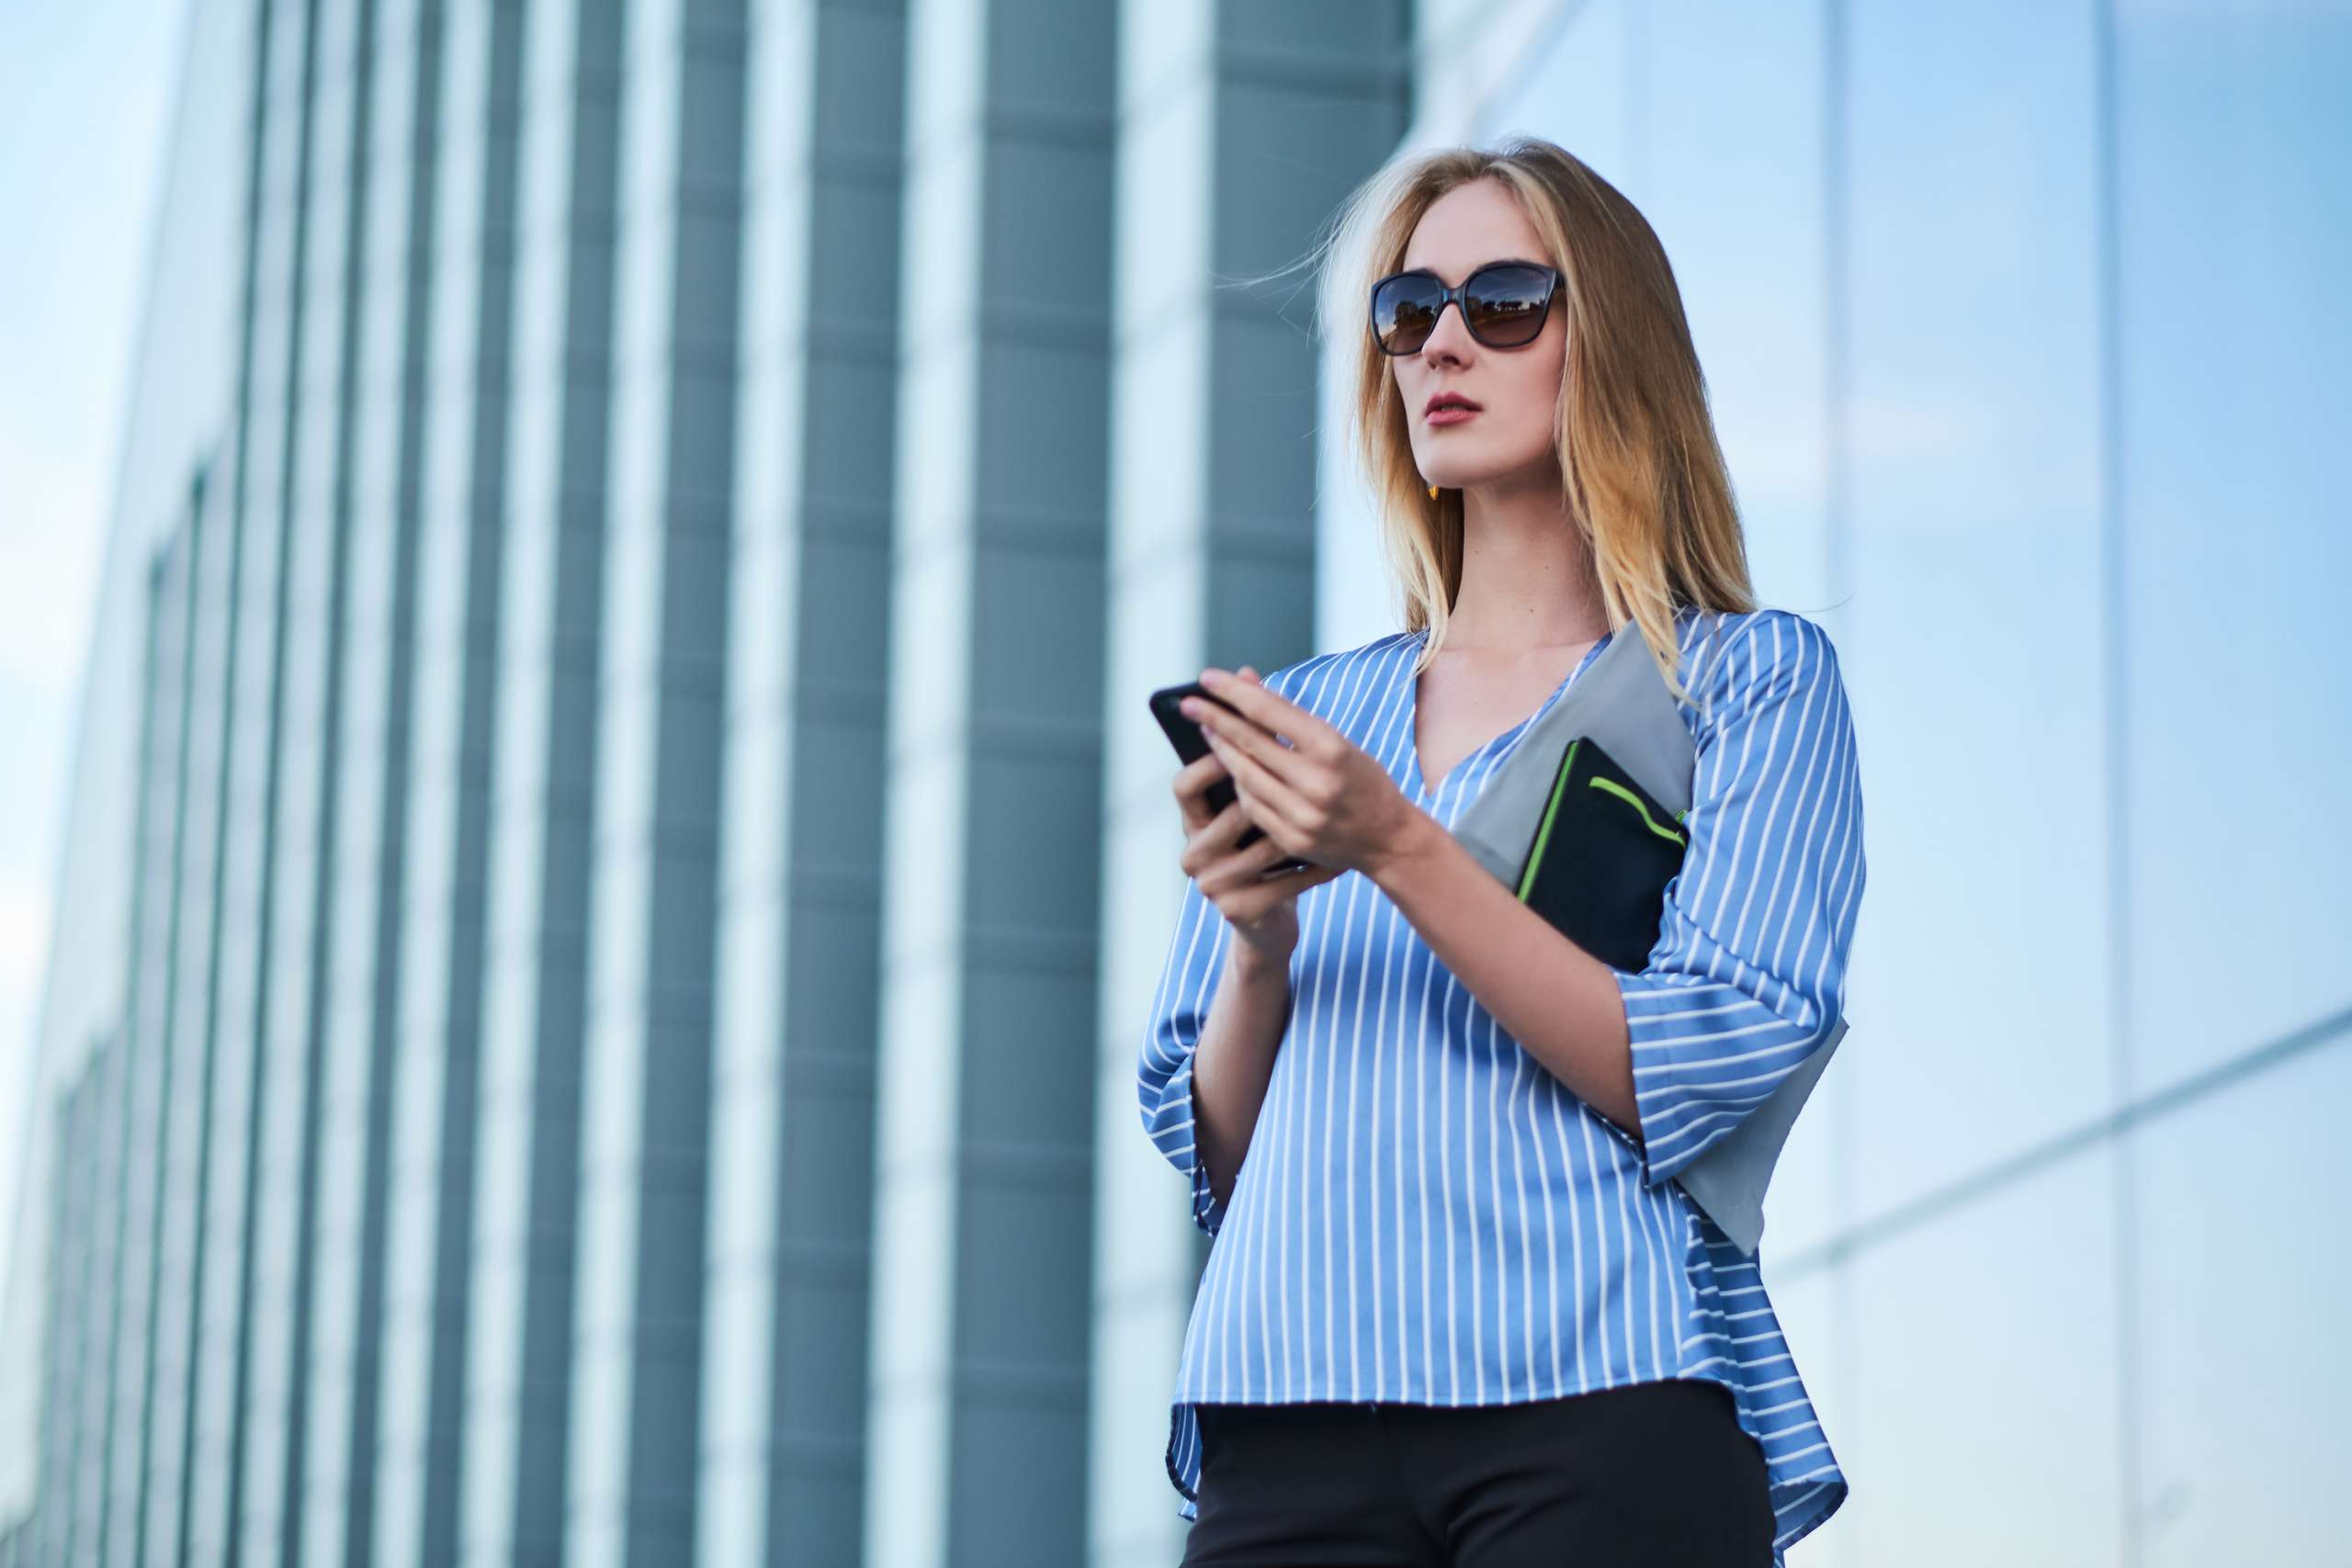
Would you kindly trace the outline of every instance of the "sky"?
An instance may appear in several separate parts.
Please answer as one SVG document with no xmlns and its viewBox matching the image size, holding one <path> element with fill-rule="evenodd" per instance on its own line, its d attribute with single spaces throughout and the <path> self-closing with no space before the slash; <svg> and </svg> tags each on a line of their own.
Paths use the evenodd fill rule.
<svg viewBox="0 0 2352 1568">
<path fill-rule="evenodd" d="M 39 1021 L 81 692 L 115 491 L 118 457 L 127 410 L 187 5 L 186 0 L 0 0 L 0 1146 L 14 1154 Z M 0 1157 L 0 1261 L 9 1257 L 17 1215 L 17 1160 Z"/>
</svg>

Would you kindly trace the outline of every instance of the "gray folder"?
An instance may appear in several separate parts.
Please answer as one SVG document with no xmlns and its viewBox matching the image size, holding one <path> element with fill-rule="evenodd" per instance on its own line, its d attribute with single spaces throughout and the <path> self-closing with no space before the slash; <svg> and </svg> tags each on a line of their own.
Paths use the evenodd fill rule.
<svg viewBox="0 0 2352 1568">
<path fill-rule="evenodd" d="M 1461 812 L 1453 833 L 1480 863 L 1506 886 L 1515 888 L 1566 750 L 1578 736 L 1590 737 L 1659 802 L 1679 815 L 1692 804 L 1696 745 L 1662 673 L 1635 625 L 1629 623 L 1618 631 L 1555 703 L 1532 726 L 1503 764 Z M 1841 1015 L 1823 1043 L 1735 1128 L 1682 1169 L 1675 1179 L 1744 1255 L 1755 1254 L 1764 1225 L 1762 1204 L 1769 1181 L 1793 1122 L 1848 1028 Z"/>
</svg>

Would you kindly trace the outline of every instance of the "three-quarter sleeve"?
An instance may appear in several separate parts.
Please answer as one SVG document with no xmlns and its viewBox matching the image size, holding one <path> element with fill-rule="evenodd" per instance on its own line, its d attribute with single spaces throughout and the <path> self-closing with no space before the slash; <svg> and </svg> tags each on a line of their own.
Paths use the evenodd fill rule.
<svg viewBox="0 0 2352 1568">
<path fill-rule="evenodd" d="M 1834 647 L 1822 628 L 1790 613 L 1767 609 L 1740 625 L 1719 647 L 1693 696 L 1702 701 L 1686 857 L 1666 890 L 1659 937 L 1640 973 L 1614 972 L 1626 1016 L 1645 1183 L 1664 1183 L 1739 1124 L 1828 1038 L 1842 1010 L 1847 960 L 1865 876 L 1862 811 L 1855 739 Z"/>
<path fill-rule="evenodd" d="M 1222 1224 L 1226 1204 L 1215 1196 L 1193 1134 L 1196 1123 L 1192 1089 L 1195 1051 L 1220 976 L 1228 927 L 1221 913 L 1189 877 L 1141 1047 L 1137 1078 L 1138 1100 L 1143 1125 L 1161 1155 L 1190 1178 L 1193 1223 L 1213 1236 Z"/>
</svg>

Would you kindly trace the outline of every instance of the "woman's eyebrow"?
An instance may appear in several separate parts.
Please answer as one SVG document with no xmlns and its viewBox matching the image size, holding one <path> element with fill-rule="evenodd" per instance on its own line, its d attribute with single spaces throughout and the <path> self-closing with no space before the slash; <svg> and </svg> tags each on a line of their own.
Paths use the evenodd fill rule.
<svg viewBox="0 0 2352 1568">
<path fill-rule="evenodd" d="M 1487 259 L 1475 265 L 1463 274 L 1464 277 L 1485 267 L 1501 265 L 1516 265 L 1535 267 L 1549 267 L 1549 264 L 1517 255 L 1509 255 Z M 1402 268 L 1403 272 L 1428 274 L 1442 282 L 1446 281 L 1444 275 L 1431 265 L 1422 265 Z"/>
</svg>

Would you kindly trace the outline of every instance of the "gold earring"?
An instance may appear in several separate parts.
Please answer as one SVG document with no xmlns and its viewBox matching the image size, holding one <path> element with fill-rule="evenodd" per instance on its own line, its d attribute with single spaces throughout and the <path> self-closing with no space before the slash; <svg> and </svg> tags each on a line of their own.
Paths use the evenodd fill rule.
<svg viewBox="0 0 2352 1568">
<path fill-rule="evenodd" d="M 1431 499 L 1437 499 L 1439 495 L 1439 486 L 1435 484 L 1431 484 L 1429 488 L 1429 494 Z"/>
</svg>

